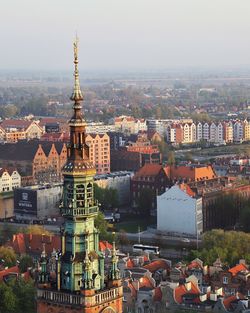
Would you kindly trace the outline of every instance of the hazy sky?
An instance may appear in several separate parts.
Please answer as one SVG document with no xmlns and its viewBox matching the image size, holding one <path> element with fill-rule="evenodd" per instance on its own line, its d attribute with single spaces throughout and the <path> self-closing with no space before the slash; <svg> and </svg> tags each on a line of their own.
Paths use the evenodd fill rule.
<svg viewBox="0 0 250 313">
<path fill-rule="evenodd" d="M 103 69 L 117 70 L 124 69 L 164 69 L 183 66 L 206 67 L 250 65 L 250 0 L 1 0 L 0 9 L 0 69 L 30 69 L 39 70 L 43 69 L 62 70 L 72 68 L 72 41 L 77 30 L 80 41 L 80 69 L 94 70 Z"/>
</svg>

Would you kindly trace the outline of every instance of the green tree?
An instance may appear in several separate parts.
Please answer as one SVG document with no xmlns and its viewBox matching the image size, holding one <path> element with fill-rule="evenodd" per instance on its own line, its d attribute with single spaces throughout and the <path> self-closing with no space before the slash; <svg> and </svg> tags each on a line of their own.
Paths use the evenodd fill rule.
<svg viewBox="0 0 250 313">
<path fill-rule="evenodd" d="M 149 217 L 150 215 L 150 211 L 152 207 L 152 203 L 154 198 L 154 194 L 152 190 L 149 188 L 145 188 L 140 191 L 140 195 L 137 200 L 137 204 L 140 214 L 140 215 Z"/>
<path fill-rule="evenodd" d="M 17 257 L 14 251 L 11 247 L 7 247 L 1 246 L 0 249 L 0 260 L 2 260 L 4 261 L 4 265 L 10 267 L 15 265 L 16 263 Z"/>
<path fill-rule="evenodd" d="M 100 239 L 103 240 L 112 241 L 112 234 L 108 232 L 108 224 L 104 217 L 103 213 L 99 212 L 95 219 L 95 226 L 98 230 L 100 234 Z"/>
<path fill-rule="evenodd" d="M 205 263 L 210 265 L 219 257 L 221 261 L 231 266 L 235 265 L 240 259 L 250 260 L 250 248 L 249 244 L 250 238 L 250 234 L 242 232 L 230 231 L 226 231 L 219 229 L 215 230 L 209 231 L 203 235 L 203 244 L 201 249 L 191 251 L 189 258 L 190 259 L 197 257 L 203 260 Z"/>
<path fill-rule="evenodd" d="M 102 207 L 106 209 L 113 208 L 117 207 L 119 205 L 118 196 L 117 190 L 113 188 L 102 188 L 100 187 L 96 184 L 94 184 L 94 189 L 95 197 L 101 205 Z"/>
<path fill-rule="evenodd" d="M 19 268 L 21 272 L 22 273 L 26 272 L 29 267 L 33 267 L 34 266 L 34 262 L 32 257 L 29 255 L 25 255 L 21 257 L 20 261 Z"/>
<path fill-rule="evenodd" d="M 12 281 L 11 285 L 12 289 L 13 292 L 16 298 L 16 305 L 17 309 L 16 309 L 15 313 L 23 313 L 21 312 L 30 313 L 34 313 L 35 311 L 35 295 L 36 291 L 33 280 L 26 281 L 23 279 L 19 279 L 16 281 Z"/>
<path fill-rule="evenodd" d="M 12 288 L 3 282 L 0 282 L 0 308 L 1 312 L 6 313 L 20 313 L 16 310 L 17 308 L 17 300 L 15 295 L 13 292 Z"/>
</svg>

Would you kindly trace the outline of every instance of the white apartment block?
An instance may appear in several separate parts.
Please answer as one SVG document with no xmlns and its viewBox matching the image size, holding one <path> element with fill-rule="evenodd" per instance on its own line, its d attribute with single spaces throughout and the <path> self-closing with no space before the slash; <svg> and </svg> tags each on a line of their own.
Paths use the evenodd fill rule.
<svg viewBox="0 0 250 313">
<path fill-rule="evenodd" d="M 202 139 L 206 141 L 209 141 L 210 137 L 210 129 L 209 122 L 208 124 L 207 122 L 203 124 L 202 131 Z"/>
<path fill-rule="evenodd" d="M 202 198 L 197 198 L 190 196 L 185 188 L 181 189 L 179 186 L 175 185 L 159 196 L 157 196 L 157 230 L 164 232 L 171 232 L 191 235 L 195 236 L 201 234 L 203 230 L 202 203 Z"/>
<path fill-rule="evenodd" d="M 196 126 L 196 139 L 198 142 L 202 140 L 203 138 L 203 124 L 200 122 L 198 122 Z"/>
<path fill-rule="evenodd" d="M 128 116 L 119 116 L 114 119 L 115 131 L 122 132 L 130 134 L 136 134 L 141 131 L 147 131 L 147 124 L 145 119 L 135 119 L 134 117 Z"/>
<path fill-rule="evenodd" d="M 85 129 L 86 129 L 86 133 L 99 134 L 104 134 L 108 132 L 115 132 L 115 125 L 111 124 L 112 125 L 101 123 L 103 122 L 90 122 L 92 123 L 88 123 Z"/>
<path fill-rule="evenodd" d="M 9 169 L 5 169 L 1 168 L 0 171 L 0 193 L 3 192 L 13 191 L 15 189 L 21 186 L 21 177 L 19 173 L 14 169 L 15 170 Z"/>
<path fill-rule="evenodd" d="M 243 140 L 243 125 L 242 121 L 235 121 L 235 123 L 233 125 L 233 138 L 234 142 L 242 142 Z"/>
</svg>

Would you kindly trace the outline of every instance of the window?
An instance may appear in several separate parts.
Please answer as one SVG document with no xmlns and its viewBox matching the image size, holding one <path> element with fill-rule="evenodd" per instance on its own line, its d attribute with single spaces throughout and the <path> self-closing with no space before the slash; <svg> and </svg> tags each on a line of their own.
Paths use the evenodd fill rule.
<svg viewBox="0 0 250 313">
<path fill-rule="evenodd" d="M 223 279 L 223 284 L 228 284 L 228 277 L 224 276 Z"/>
</svg>

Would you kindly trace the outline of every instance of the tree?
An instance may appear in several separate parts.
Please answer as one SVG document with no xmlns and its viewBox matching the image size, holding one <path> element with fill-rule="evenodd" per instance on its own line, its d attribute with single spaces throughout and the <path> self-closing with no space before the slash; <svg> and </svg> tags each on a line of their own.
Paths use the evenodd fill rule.
<svg viewBox="0 0 250 313">
<path fill-rule="evenodd" d="M 35 296 L 36 290 L 34 286 L 34 282 L 32 280 L 26 281 L 23 279 L 19 279 L 16 281 L 12 281 L 11 287 L 16 298 L 16 305 L 17 309 L 16 309 L 15 313 L 23 313 L 21 312 L 30 313 L 34 313 L 35 311 Z"/>
<path fill-rule="evenodd" d="M 138 209 L 139 209 L 141 215 L 149 217 L 150 215 L 150 211 L 152 207 L 152 203 L 154 198 L 154 194 L 151 188 L 145 188 L 140 191 L 140 194 L 137 200 Z"/>
<path fill-rule="evenodd" d="M 112 188 L 102 188 L 100 187 L 96 184 L 94 184 L 94 189 L 95 197 L 101 205 L 103 208 L 108 209 L 117 207 L 119 203 L 118 198 L 118 194 L 116 189 Z"/>
<path fill-rule="evenodd" d="M 44 228 L 43 226 L 37 225 L 29 225 L 26 227 L 21 229 L 21 232 L 30 234 L 39 235 L 48 235 L 48 236 L 52 235 L 52 233 Z"/>
<path fill-rule="evenodd" d="M 250 249 L 249 244 L 250 238 L 250 234 L 242 232 L 230 231 L 226 231 L 219 229 L 215 230 L 209 231 L 203 235 L 203 242 L 202 249 L 196 250 L 191 251 L 189 258 L 190 259 L 197 257 L 203 260 L 205 263 L 210 265 L 219 257 L 221 261 L 231 266 L 235 265 L 239 260 L 243 258 L 248 262 L 250 261 Z"/>
<path fill-rule="evenodd" d="M 112 234 L 108 232 L 108 224 L 104 217 L 103 213 L 99 212 L 95 219 L 95 226 L 98 230 L 100 234 L 100 239 L 103 240 L 112 241 Z"/>
<path fill-rule="evenodd" d="M 15 265 L 16 263 L 17 257 L 14 251 L 11 247 L 7 247 L 1 246 L 0 249 L 0 261 L 1 259 L 3 263 L 4 261 L 4 265 L 10 267 Z"/>
<path fill-rule="evenodd" d="M 18 313 L 16 310 L 17 304 L 17 300 L 14 293 L 13 294 L 12 288 L 3 282 L 0 282 L 0 304 L 1 312 L 8 313 Z"/>
<path fill-rule="evenodd" d="M 19 268 L 21 272 L 22 273 L 26 272 L 29 267 L 33 267 L 34 266 L 34 262 L 32 257 L 29 255 L 25 255 L 21 257 L 20 261 Z"/>
</svg>

